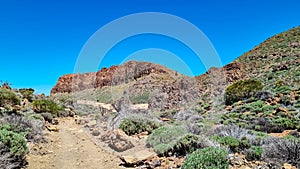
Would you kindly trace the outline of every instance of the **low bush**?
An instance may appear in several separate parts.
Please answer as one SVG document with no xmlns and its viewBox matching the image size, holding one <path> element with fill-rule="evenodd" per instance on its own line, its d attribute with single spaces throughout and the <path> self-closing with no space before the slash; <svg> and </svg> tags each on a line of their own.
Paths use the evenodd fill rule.
<svg viewBox="0 0 300 169">
<path fill-rule="evenodd" d="M 126 118 L 121 121 L 119 128 L 124 131 L 127 135 L 131 135 L 138 134 L 142 132 L 146 131 L 150 133 L 155 129 L 159 127 L 160 125 L 159 123 L 154 121 L 147 118 L 135 117 L 128 117 L 130 118 Z"/>
<path fill-rule="evenodd" d="M 59 111 L 62 110 L 62 107 L 53 101 L 51 100 L 37 100 L 33 101 L 33 108 L 35 112 L 40 113 L 45 113 L 47 112 L 53 114 L 58 114 Z"/>
<path fill-rule="evenodd" d="M 0 168 L 3 169 L 18 169 L 24 167 L 27 163 L 25 156 L 20 156 L 14 155 L 10 152 L 9 147 L 8 148 L 5 144 L 1 144 L 0 142 Z"/>
<path fill-rule="evenodd" d="M 262 146 L 263 148 L 263 158 L 267 160 L 272 160 L 276 159 L 276 161 L 283 163 L 287 163 L 291 164 L 295 166 L 300 165 L 300 140 L 298 139 L 290 139 L 278 138 L 272 137 L 265 141 L 264 145 Z"/>
<path fill-rule="evenodd" d="M 172 155 L 180 156 L 185 155 L 194 151 L 200 148 L 203 148 L 211 146 L 218 146 L 220 145 L 216 142 L 207 138 L 197 135 L 190 133 L 188 133 L 186 129 L 184 127 L 180 126 L 163 126 L 159 128 L 153 131 L 153 132 L 147 139 L 147 143 L 148 145 L 153 147 L 154 151 L 160 155 L 163 155 L 167 156 Z"/>
<path fill-rule="evenodd" d="M 2 126 L 8 124 L 10 125 L 10 130 L 13 131 L 17 133 L 25 133 L 26 139 L 36 142 L 44 141 L 44 134 L 43 136 L 44 125 L 42 121 L 38 119 L 34 119 L 30 120 L 27 118 L 23 116 L 19 115 L 6 115 L 4 116 L 0 116 L 0 126 Z"/>
<path fill-rule="evenodd" d="M 202 147 L 203 142 L 201 142 L 206 140 L 200 140 L 200 137 L 196 135 L 188 133 L 181 138 L 177 140 L 175 145 L 172 148 L 172 150 L 175 154 L 175 152 L 180 155 L 184 155 L 188 153 L 190 153 L 194 151 L 198 148 Z"/>
<path fill-rule="evenodd" d="M 230 105 L 238 101 L 247 99 L 251 97 L 254 97 L 257 93 L 261 91 L 263 87 L 262 82 L 250 79 L 248 80 L 240 80 L 235 82 L 227 87 L 225 91 L 225 101 L 226 105 Z"/>
<path fill-rule="evenodd" d="M 245 151 L 246 158 L 251 161 L 254 160 L 260 160 L 260 159 L 262 156 L 263 151 L 262 147 L 258 146 L 251 146 L 250 148 Z"/>
<path fill-rule="evenodd" d="M 208 147 L 209 148 L 199 149 L 195 151 L 187 157 L 182 166 L 182 169 L 207 169 L 228 169 L 229 167 L 228 161 L 227 160 L 228 152 L 222 148 Z"/>
<path fill-rule="evenodd" d="M 19 91 L 22 95 L 24 99 L 25 98 L 29 101 L 31 102 L 33 100 L 34 94 L 33 96 L 34 90 L 35 89 L 30 88 L 26 89 L 28 88 L 21 88 L 23 89 L 19 89 Z"/>
<path fill-rule="evenodd" d="M 242 139 L 244 137 L 251 139 L 255 137 L 249 130 L 245 129 L 235 125 L 222 125 L 224 126 L 220 126 L 214 129 L 208 134 L 213 135 L 215 135 L 223 137 L 230 136 L 238 139 Z"/>
<path fill-rule="evenodd" d="M 41 113 L 40 115 L 42 116 L 44 120 L 50 123 L 52 123 L 53 119 L 53 114 L 49 113 Z"/>
<path fill-rule="evenodd" d="M 0 168 L 8 169 L 9 168 L 20 168 L 26 165 L 26 161 L 25 156 L 28 152 L 27 142 L 24 136 L 26 134 L 22 132 L 19 132 L 21 133 L 14 131 L 14 129 L 8 124 L 4 124 L 6 125 L 0 125 Z"/>
<path fill-rule="evenodd" d="M 148 136 L 147 140 L 147 144 L 152 147 L 153 147 L 154 151 L 159 154 L 165 154 L 169 151 L 172 150 L 177 143 L 178 140 L 187 134 L 187 130 L 184 128 L 180 126 L 176 126 L 166 125 L 168 126 L 163 126 L 156 129 Z"/>
<path fill-rule="evenodd" d="M 25 138 L 25 133 L 21 132 L 20 133 L 13 131 L 13 130 L 10 125 L 7 124 L 5 125 L 0 126 L 0 144 L 3 144 L 7 146 L 12 154 L 18 156 L 25 156 L 25 155 L 28 151 L 27 142 Z"/>
<path fill-rule="evenodd" d="M 20 104 L 20 100 L 18 96 L 12 91 L 8 89 L 0 88 L 0 107 L 2 107 L 6 105 L 18 105 Z"/>
<path fill-rule="evenodd" d="M 247 148 L 249 148 L 249 140 L 245 137 L 243 137 L 240 139 L 230 136 L 220 137 L 222 136 L 213 136 L 212 139 L 217 141 L 220 145 L 227 146 L 228 146 L 229 149 L 234 152 L 238 152 L 243 150 Z"/>
</svg>

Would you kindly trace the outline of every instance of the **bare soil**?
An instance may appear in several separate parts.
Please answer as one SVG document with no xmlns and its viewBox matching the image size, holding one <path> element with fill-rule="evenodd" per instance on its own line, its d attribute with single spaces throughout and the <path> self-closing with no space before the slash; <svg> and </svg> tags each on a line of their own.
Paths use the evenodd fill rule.
<svg viewBox="0 0 300 169">
<path fill-rule="evenodd" d="M 31 144 L 31 153 L 27 156 L 28 164 L 27 168 L 30 169 L 121 169 L 125 167 L 118 166 L 121 162 L 117 156 L 112 153 L 107 151 L 96 145 L 94 141 L 84 131 L 82 126 L 75 124 L 74 119 L 72 118 L 65 118 L 63 119 L 59 119 L 59 123 L 56 127 L 58 128 L 59 132 L 47 132 L 47 136 L 48 143 L 35 145 Z"/>
</svg>

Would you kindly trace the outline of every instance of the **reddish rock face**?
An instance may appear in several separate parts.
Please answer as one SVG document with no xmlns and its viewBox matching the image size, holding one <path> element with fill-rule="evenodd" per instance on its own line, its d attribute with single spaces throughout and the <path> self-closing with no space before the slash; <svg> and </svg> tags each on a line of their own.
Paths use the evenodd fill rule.
<svg viewBox="0 0 300 169">
<path fill-rule="evenodd" d="M 99 71 L 95 73 L 73 74 L 64 75 L 59 78 L 55 86 L 51 89 L 51 94 L 62 93 L 68 93 L 76 91 L 81 91 L 86 89 L 99 88 L 106 86 L 117 85 L 130 82 L 144 76 L 148 75 L 152 73 L 163 73 L 175 75 L 175 72 L 168 69 L 160 65 L 155 64 L 146 62 L 141 62 L 131 61 L 119 66 L 113 66 L 109 68 L 103 68 Z"/>
<path fill-rule="evenodd" d="M 86 89 L 93 87 L 93 83 L 96 76 L 96 73 L 86 73 L 84 74 L 70 74 L 62 76 L 59 78 L 55 86 L 52 88 L 51 93 L 51 94 L 62 93 L 69 93 L 72 91 L 78 91 Z"/>
</svg>

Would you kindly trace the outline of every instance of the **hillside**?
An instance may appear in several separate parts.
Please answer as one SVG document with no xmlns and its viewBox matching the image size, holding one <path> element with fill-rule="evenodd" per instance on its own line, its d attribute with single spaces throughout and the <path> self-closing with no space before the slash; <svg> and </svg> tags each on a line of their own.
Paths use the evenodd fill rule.
<svg viewBox="0 0 300 169">
<path fill-rule="evenodd" d="M 198 94 L 197 83 L 194 79 L 182 75 L 163 66 L 152 63 L 144 62 L 130 61 L 118 66 L 113 66 L 109 68 L 104 68 L 96 73 L 75 74 L 65 75 L 59 78 L 56 84 L 51 91 L 51 95 L 54 97 L 69 97 L 69 93 L 73 91 L 72 95 L 75 99 L 86 99 L 106 103 L 114 103 L 119 100 L 129 98 L 129 101 L 133 104 L 148 103 L 150 108 L 163 110 L 170 109 L 188 102 L 197 101 Z"/>
</svg>

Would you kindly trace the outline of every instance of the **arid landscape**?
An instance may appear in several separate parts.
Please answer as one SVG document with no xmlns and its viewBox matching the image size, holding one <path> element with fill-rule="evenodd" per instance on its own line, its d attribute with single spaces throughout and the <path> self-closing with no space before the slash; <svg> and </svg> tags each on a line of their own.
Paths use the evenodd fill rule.
<svg viewBox="0 0 300 169">
<path fill-rule="evenodd" d="M 30 88 L 16 89 L 11 88 L 8 82 L 2 82 L 0 89 L 0 168 L 7 169 L 23 168 L 34 169 L 93 169 L 144 168 L 171 169 L 180 168 L 185 169 L 202 168 L 263 169 L 272 168 L 295 169 L 300 168 L 300 27 L 296 27 L 271 37 L 237 59 L 221 68 L 211 68 L 205 74 L 194 77 L 188 77 L 155 63 L 132 61 L 108 68 L 104 68 L 94 73 L 64 75 L 60 77 L 48 96 L 34 94 L 34 90 Z"/>
</svg>

